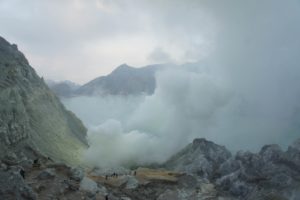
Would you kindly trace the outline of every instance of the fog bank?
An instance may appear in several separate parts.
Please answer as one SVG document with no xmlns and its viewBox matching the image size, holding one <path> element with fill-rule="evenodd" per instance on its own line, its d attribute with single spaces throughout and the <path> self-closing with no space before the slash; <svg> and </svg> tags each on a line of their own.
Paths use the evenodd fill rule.
<svg viewBox="0 0 300 200">
<path fill-rule="evenodd" d="M 258 1 L 241 1 L 231 0 L 222 2 L 210 1 L 193 1 L 194 7 L 193 11 L 199 6 L 199 12 L 204 9 L 209 22 L 215 22 L 213 38 L 209 37 L 213 45 L 213 50 L 196 64 L 194 70 L 184 66 L 166 70 L 157 74 L 157 88 L 153 95 L 141 98 L 137 101 L 131 101 L 116 96 L 125 107 L 111 104 L 110 109 L 105 109 L 95 106 L 85 116 L 79 113 L 71 106 L 68 107 L 81 117 L 89 127 L 89 138 L 91 145 L 84 158 L 91 163 L 101 166 L 119 165 L 128 162 L 135 161 L 142 163 L 163 161 L 197 137 L 205 137 L 234 151 L 239 149 L 257 151 L 263 144 L 277 143 L 285 147 L 295 139 L 300 137 L 300 48 L 300 2 L 295 0 L 287 1 L 272 0 Z M 94 113 L 101 113 L 107 120 L 96 121 Z M 181 13 L 180 6 L 169 8 L 177 12 L 178 18 Z M 110 114 L 117 111 L 122 113 L 122 117 Z M 82 109 L 85 110 L 86 102 L 81 101 Z M 93 116 L 92 120 L 85 120 L 88 115 Z M 170 18 L 163 16 L 166 24 Z M 190 14 L 197 16 L 197 11 Z"/>
</svg>

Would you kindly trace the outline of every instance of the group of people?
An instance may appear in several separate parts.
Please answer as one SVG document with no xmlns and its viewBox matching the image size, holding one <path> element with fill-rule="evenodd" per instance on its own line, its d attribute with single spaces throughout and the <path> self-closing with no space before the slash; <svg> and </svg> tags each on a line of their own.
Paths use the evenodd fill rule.
<svg viewBox="0 0 300 200">
<path fill-rule="evenodd" d="M 132 172 L 134 173 L 130 172 L 128 174 L 124 174 L 120 175 L 117 173 L 115 173 L 115 172 L 109 175 L 105 175 L 105 179 L 108 180 L 109 177 L 114 178 L 114 177 L 117 178 L 120 176 L 125 175 L 132 175 L 136 176 L 137 174 L 137 172 L 135 171 Z M 109 200 L 109 198 L 108 194 L 106 195 L 105 196 L 105 200 Z"/>
<path fill-rule="evenodd" d="M 105 175 L 105 179 L 108 180 L 109 177 L 114 178 L 118 178 L 118 176 L 119 178 L 119 174 L 114 172 L 115 173 L 113 173 L 109 175 Z M 132 175 L 131 171 L 130 173 L 126 174 L 124 174 L 120 175 L 120 176 L 125 175 Z M 136 176 L 137 172 L 135 171 L 134 170 L 133 175 Z"/>
<path fill-rule="evenodd" d="M 38 167 L 40 167 L 39 160 L 37 159 L 36 158 L 33 162 L 32 166 L 33 168 Z M 21 168 L 20 166 L 19 172 L 23 179 L 25 179 L 25 171 L 22 166 Z"/>
<path fill-rule="evenodd" d="M 105 179 L 108 180 L 109 176 L 110 177 L 114 178 L 112 177 L 118 178 L 119 175 L 118 174 L 114 172 L 113 174 L 109 175 L 105 175 Z"/>
</svg>

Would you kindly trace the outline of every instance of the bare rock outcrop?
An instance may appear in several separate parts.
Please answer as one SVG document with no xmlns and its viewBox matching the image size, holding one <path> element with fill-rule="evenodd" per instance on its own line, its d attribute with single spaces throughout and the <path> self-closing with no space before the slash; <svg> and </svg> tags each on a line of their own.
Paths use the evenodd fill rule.
<svg viewBox="0 0 300 200">
<path fill-rule="evenodd" d="M 202 138 L 200 139 L 196 139 L 190 144 L 180 152 L 176 154 L 167 161 L 164 166 L 170 169 L 174 170 L 188 173 L 195 174 L 204 178 L 211 179 L 215 174 L 215 172 L 221 164 L 231 157 L 231 153 L 224 147 Z"/>
<path fill-rule="evenodd" d="M 254 153 L 247 151 L 239 151 L 233 157 L 226 148 L 203 139 L 195 139 L 194 142 L 174 156 L 165 164 L 168 168 L 192 174 L 197 176 L 202 179 L 206 179 L 214 185 L 219 195 L 231 198 L 255 200 L 272 199 L 290 199 L 295 200 L 300 198 L 300 140 L 296 141 L 288 147 L 287 151 L 283 151 L 279 145 L 265 145 L 258 153 Z M 165 193 L 170 196 L 175 195 L 174 191 Z"/>
</svg>

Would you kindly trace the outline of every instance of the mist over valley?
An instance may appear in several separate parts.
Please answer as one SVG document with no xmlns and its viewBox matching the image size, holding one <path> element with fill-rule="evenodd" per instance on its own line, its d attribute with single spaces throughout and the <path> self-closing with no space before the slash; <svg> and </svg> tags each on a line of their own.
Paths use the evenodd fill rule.
<svg viewBox="0 0 300 200">
<path fill-rule="evenodd" d="M 281 1 L 277 0 L 228 0 L 224 1 L 204 0 L 163 0 L 159 1 L 139 0 L 90 0 L 40 1 L 0 0 L 0 199 L 11 200 L 68 200 L 289 200 L 300 200 L 300 39 L 300 0 Z"/>
</svg>

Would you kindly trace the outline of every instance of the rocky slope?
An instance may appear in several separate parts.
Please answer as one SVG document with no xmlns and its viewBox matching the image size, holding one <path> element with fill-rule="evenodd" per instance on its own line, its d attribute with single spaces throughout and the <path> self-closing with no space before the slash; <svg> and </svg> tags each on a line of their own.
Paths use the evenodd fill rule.
<svg viewBox="0 0 300 200">
<path fill-rule="evenodd" d="M 196 139 L 194 142 L 165 164 L 169 167 L 177 170 L 161 168 L 154 169 L 144 168 L 139 168 L 133 171 L 119 168 L 119 171 L 104 171 L 100 169 L 90 169 L 74 168 L 62 163 L 56 163 L 45 157 L 39 157 L 38 167 L 31 159 L 10 154 L 10 163 L 5 160 L 0 161 L 0 199 L 47 199 L 97 200 L 221 200 L 298 200 L 300 196 L 299 161 L 299 149 L 300 139 L 291 145 L 287 151 L 283 151 L 276 145 L 267 145 L 258 153 L 240 152 L 232 157 L 225 148 L 203 139 Z M 200 175 L 196 169 L 197 167 L 203 171 Z M 185 167 L 185 163 L 189 166 L 193 165 L 196 167 Z M 213 166 L 213 170 L 205 167 Z M 203 162 L 199 162 L 199 156 Z M 22 169 L 25 173 L 23 178 Z M 195 164 L 192 163 L 195 158 Z M 15 164 L 17 159 L 19 163 Z M 194 151 L 200 153 L 198 155 Z"/>
<path fill-rule="evenodd" d="M 197 176 L 197 177 L 206 179 L 215 186 L 220 195 L 228 196 L 232 199 L 238 199 L 261 200 L 270 199 L 287 200 L 296 200 L 300 199 L 300 139 L 296 141 L 289 147 L 287 151 L 283 151 L 278 145 L 267 145 L 263 147 L 259 153 L 245 152 L 241 151 L 232 156 L 226 148 L 213 143 L 204 139 L 196 139 L 193 143 L 189 145 L 165 163 L 165 167 L 178 171 Z"/>
<path fill-rule="evenodd" d="M 8 152 L 22 152 L 29 156 L 34 157 L 34 154 L 40 153 L 50 157 L 56 160 L 62 160 L 69 163 L 77 162 L 80 153 L 87 145 L 86 138 L 86 129 L 78 118 L 72 113 L 66 110 L 59 100 L 46 85 L 41 77 L 40 78 L 29 64 L 24 55 L 18 50 L 16 45 L 11 45 L 4 39 L 0 37 L 0 130 L 0 158 L 5 157 Z"/>
<path fill-rule="evenodd" d="M 190 174 L 195 174 L 204 178 L 211 179 L 215 174 L 220 164 L 224 162 L 231 157 L 231 153 L 224 147 L 213 143 L 204 139 L 195 139 L 192 143 L 176 154 L 165 163 L 165 167 L 178 171 L 192 173 Z"/>
<path fill-rule="evenodd" d="M 140 168 L 134 171 L 126 170 L 120 172 L 115 176 L 110 173 L 103 174 L 99 173 L 97 169 L 89 170 L 84 170 L 80 168 L 71 167 L 61 163 L 54 163 L 46 159 L 40 159 L 39 166 L 33 166 L 29 160 L 18 165 L 7 165 L 0 162 L 0 199 L 39 199 L 44 200 L 55 199 L 68 200 L 66 199 L 79 200 L 105 200 L 106 198 L 110 200 L 194 200 L 198 199 L 209 200 L 220 198 L 213 184 L 193 176 L 182 173 L 179 173 L 162 169 L 154 169 Z M 24 178 L 21 173 L 21 170 L 25 171 Z M 227 198 L 221 197 L 225 200 Z"/>
</svg>

